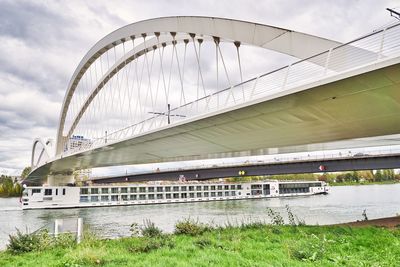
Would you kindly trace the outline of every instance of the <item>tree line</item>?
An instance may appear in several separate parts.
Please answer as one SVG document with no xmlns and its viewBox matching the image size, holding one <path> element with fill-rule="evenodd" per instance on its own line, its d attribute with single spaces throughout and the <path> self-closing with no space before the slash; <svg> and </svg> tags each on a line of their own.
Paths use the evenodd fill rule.
<svg viewBox="0 0 400 267">
<path fill-rule="evenodd" d="M 22 195 L 23 188 L 21 184 L 19 183 L 18 182 L 16 178 L 13 179 L 12 177 L 4 175 L 0 175 L 0 197 L 18 197 Z M 26 178 L 31 171 L 31 167 L 25 167 L 21 173 L 21 177 L 22 179 Z"/>
<path fill-rule="evenodd" d="M 20 183 L 19 184 L 16 180 L 11 177 L 3 175 L 1 175 L 0 178 L 0 197 L 17 197 L 22 195 L 23 188 Z"/>
<path fill-rule="evenodd" d="M 228 179 L 233 182 L 246 181 L 251 181 L 268 179 L 275 180 L 315 180 L 324 181 L 330 183 L 355 183 L 366 182 L 364 183 L 373 182 L 398 181 L 400 182 L 400 174 L 396 174 L 394 170 L 390 169 L 385 170 L 370 170 L 358 171 L 331 173 L 326 173 L 318 174 L 314 173 L 294 174 L 273 175 L 265 176 L 241 176 L 230 178 Z"/>
</svg>

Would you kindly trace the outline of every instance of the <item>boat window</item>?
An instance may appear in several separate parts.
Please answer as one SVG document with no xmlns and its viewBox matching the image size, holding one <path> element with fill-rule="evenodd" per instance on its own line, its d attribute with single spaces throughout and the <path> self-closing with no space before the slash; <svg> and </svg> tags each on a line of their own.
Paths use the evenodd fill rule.
<svg viewBox="0 0 400 267">
<path fill-rule="evenodd" d="M 148 195 L 148 199 L 149 199 L 153 200 L 154 198 L 154 194 L 150 194 Z"/>
<path fill-rule="evenodd" d="M 229 185 L 225 185 L 224 188 L 225 190 L 229 190 Z"/>
<path fill-rule="evenodd" d="M 189 191 L 194 191 L 194 186 L 189 186 Z"/>
<path fill-rule="evenodd" d="M 173 196 L 174 199 L 179 199 L 179 193 L 174 193 Z"/>
<path fill-rule="evenodd" d="M 118 201 L 118 195 L 111 195 L 111 201 Z"/>
<path fill-rule="evenodd" d="M 137 195 L 130 195 L 130 200 L 136 200 L 137 199 Z"/>
<path fill-rule="evenodd" d="M 32 195 L 36 193 L 41 193 L 41 189 L 32 189 Z"/>
<path fill-rule="evenodd" d="M 81 195 L 86 194 L 88 194 L 88 188 L 80 188 L 80 193 Z"/>
<path fill-rule="evenodd" d="M 231 190 L 235 190 L 235 185 L 232 185 L 230 186 Z"/>
<path fill-rule="evenodd" d="M 157 199 L 163 199 L 163 194 L 157 194 Z"/>
<path fill-rule="evenodd" d="M 202 193 L 200 192 L 198 192 L 197 195 L 197 197 L 202 197 Z"/>
<path fill-rule="evenodd" d="M 146 198 L 146 196 L 144 195 L 139 195 L 139 199 L 141 200 L 145 200 Z"/>
<path fill-rule="evenodd" d="M 204 197 L 209 197 L 209 192 L 204 192 Z"/>
<path fill-rule="evenodd" d="M 231 196 L 235 196 L 236 194 L 236 192 L 235 191 L 231 191 Z"/>
<path fill-rule="evenodd" d="M 91 196 L 90 200 L 92 201 L 90 202 L 98 202 L 99 200 L 98 196 Z"/>
<path fill-rule="evenodd" d="M 131 187 L 130 190 L 131 193 L 136 193 L 137 192 L 137 188 L 135 187 Z"/>
<path fill-rule="evenodd" d="M 66 193 L 66 189 L 64 188 L 63 188 L 63 195 L 67 194 Z"/>
<path fill-rule="evenodd" d="M 56 189 L 56 195 L 58 195 L 58 189 Z"/>
<path fill-rule="evenodd" d="M 179 187 L 178 186 L 174 186 L 173 189 L 173 191 L 179 191 Z"/>
<path fill-rule="evenodd" d="M 211 192 L 211 197 L 215 197 L 216 196 L 216 192 Z"/>
<path fill-rule="evenodd" d="M 170 192 L 171 191 L 171 187 L 165 187 L 165 192 Z"/>
<path fill-rule="evenodd" d="M 111 188 L 111 193 L 118 193 L 118 188 Z"/>
<path fill-rule="evenodd" d="M 128 188 L 124 187 L 126 188 L 121 188 L 121 193 L 128 193 Z"/>
<path fill-rule="evenodd" d="M 148 187 L 148 192 L 154 192 L 154 187 Z"/>
<path fill-rule="evenodd" d="M 146 192 L 146 188 L 144 187 L 140 187 L 139 190 L 139 192 L 144 193 L 142 192 Z"/>
<path fill-rule="evenodd" d="M 218 196 L 222 196 L 224 194 L 222 192 L 218 192 Z"/>
<path fill-rule="evenodd" d="M 171 199 L 171 193 L 170 195 L 169 193 L 165 195 L 166 199 Z"/>
<path fill-rule="evenodd" d="M 242 185 L 237 185 L 237 189 L 240 190 L 242 189 Z"/>
<path fill-rule="evenodd" d="M 99 192 L 98 188 L 91 188 L 91 194 L 98 194 L 98 190 Z"/>
<path fill-rule="evenodd" d="M 109 200 L 109 196 L 101 196 L 101 201 L 106 202 L 110 201 Z"/>
<path fill-rule="evenodd" d="M 209 186 L 204 186 L 204 191 L 205 191 L 209 190 Z"/>
<path fill-rule="evenodd" d="M 197 191 L 201 191 L 201 186 L 197 186 L 196 189 Z"/>
<path fill-rule="evenodd" d="M 163 187 L 157 187 L 157 192 L 163 192 Z"/>
<path fill-rule="evenodd" d="M 80 202 L 88 202 L 89 201 L 88 196 L 80 196 Z"/>
<path fill-rule="evenodd" d="M 122 195 L 121 197 L 123 201 L 127 201 L 128 199 L 128 195 Z"/>
<path fill-rule="evenodd" d="M 211 190 L 216 190 L 216 186 L 211 186 Z"/>
<path fill-rule="evenodd" d="M 193 193 L 189 193 L 189 197 L 192 198 L 196 197 L 195 196 L 195 194 Z"/>
<path fill-rule="evenodd" d="M 47 196 L 52 195 L 52 189 L 45 189 L 44 195 Z"/>
<path fill-rule="evenodd" d="M 109 192 L 109 188 L 102 188 L 101 191 L 102 194 L 108 194 Z"/>
<path fill-rule="evenodd" d="M 218 190 L 222 190 L 222 185 L 218 185 Z"/>
<path fill-rule="evenodd" d="M 186 186 L 182 186 L 181 189 L 181 191 L 186 191 L 187 190 Z"/>
<path fill-rule="evenodd" d="M 181 198 L 187 198 L 187 193 L 181 193 Z"/>
<path fill-rule="evenodd" d="M 229 191 L 225 191 L 225 196 L 229 196 Z"/>
</svg>

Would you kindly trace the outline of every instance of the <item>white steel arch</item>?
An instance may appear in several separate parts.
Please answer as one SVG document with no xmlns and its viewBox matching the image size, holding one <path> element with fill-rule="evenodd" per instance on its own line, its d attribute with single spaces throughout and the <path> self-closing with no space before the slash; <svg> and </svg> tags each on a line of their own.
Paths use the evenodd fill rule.
<svg viewBox="0 0 400 267">
<path fill-rule="evenodd" d="M 47 159 L 50 159 L 52 155 L 50 148 L 52 147 L 53 143 L 53 139 L 48 139 L 44 142 L 45 141 L 41 138 L 35 138 L 33 144 L 32 148 L 31 161 L 31 166 L 32 170 L 36 168 L 36 167 L 40 165 L 42 158 L 43 160 L 43 155 L 47 157 Z M 39 143 L 42 147 L 42 148 L 38 157 L 39 158 L 35 158 L 36 155 L 35 154 L 36 148 Z"/>
<path fill-rule="evenodd" d="M 57 145 L 56 154 L 62 153 L 62 145 L 64 125 L 70 102 L 74 94 L 76 88 L 80 80 L 92 63 L 104 53 L 115 46 L 131 39 L 142 36 L 148 36 L 150 39 L 140 52 L 136 53 L 128 58 L 121 59 L 112 71 L 118 72 L 121 62 L 126 62 L 131 59 L 144 53 L 149 49 L 156 49 L 158 45 L 155 36 L 160 32 L 167 44 L 172 39 L 164 36 L 170 36 L 170 33 L 183 33 L 190 34 L 204 38 L 204 36 L 216 37 L 233 42 L 238 42 L 260 47 L 293 56 L 300 59 L 304 59 L 321 52 L 329 49 L 340 44 L 338 42 L 298 32 L 266 25 L 229 19 L 206 17 L 166 17 L 142 21 L 125 26 L 113 32 L 106 36 L 94 45 L 81 61 L 74 73 L 68 86 L 64 99 L 60 116 L 57 138 Z M 102 89 L 97 86 L 93 90 L 94 94 L 91 94 L 83 106 L 71 128 L 75 127 L 85 108 L 95 96 L 96 90 Z M 103 77 L 99 84 L 106 82 L 107 77 Z"/>
</svg>

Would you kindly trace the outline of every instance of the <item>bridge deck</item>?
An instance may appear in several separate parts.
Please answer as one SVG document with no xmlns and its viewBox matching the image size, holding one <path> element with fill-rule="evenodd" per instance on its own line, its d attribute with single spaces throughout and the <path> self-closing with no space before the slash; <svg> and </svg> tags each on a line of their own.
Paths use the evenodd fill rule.
<svg viewBox="0 0 400 267">
<path fill-rule="evenodd" d="M 35 170 L 30 176 L 32 180 L 41 179 L 48 174 L 68 174 L 74 169 L 156 162 L 268 154 L 268 148 L 281 147 L 327 142 L 355 138 L 396 134 L 400 132 L 400 99 L 398 94 L 400 87 L 400 56 L 365 66 L 358 69 L 262 98 L 205 116 L 200 116 L 135 137 L 90 150 L 55 159 Z"/>
</svg>

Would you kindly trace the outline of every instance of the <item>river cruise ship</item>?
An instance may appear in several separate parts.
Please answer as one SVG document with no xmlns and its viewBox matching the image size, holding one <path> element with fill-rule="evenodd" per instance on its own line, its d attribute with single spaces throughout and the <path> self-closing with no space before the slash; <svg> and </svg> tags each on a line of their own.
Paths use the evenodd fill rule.
<svg viewBox="0 0 400 267">
<path fill-rule="evenodd" d="M 329 191 L 326 183 L 321 181 L 282 181 L 270 180 L 268 181 L 262 181 L 242 183 L 236 182 L 201 182 L 197 181 L 179 182 L 154 182 L 133 184 L 103 185 L 96 185 L 77 187 L 57 186 L 25 187 L 21 201 L 23 209 L 44 209 L 65 208 L 96 207 L 130 205 L 157 204 L 229 200 L 252 199 L 280 197 L 305 196 L 319 194 L 325 194 Z"/>
</svg>

